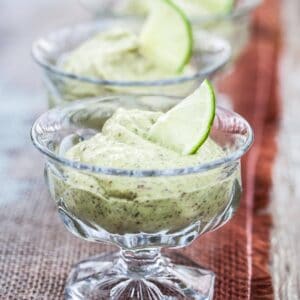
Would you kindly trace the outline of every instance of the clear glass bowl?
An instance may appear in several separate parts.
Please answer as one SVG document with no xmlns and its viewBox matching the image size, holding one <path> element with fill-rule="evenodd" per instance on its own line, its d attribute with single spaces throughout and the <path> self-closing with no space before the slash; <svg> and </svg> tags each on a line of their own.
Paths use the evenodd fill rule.
<svg viewBox="0 0 300 300">
<path fill-rule="evenodd" d="M 220 38 L 214 37 L 204 31 L 199 31 L 197 35 L 200 42 L 196 44 L 191 62 L 193 71 L 187 75 L 179 75 L 175 77 L 162 79 L 156 78 L 152 80 L 144 81 L 140 80 L 136 81 L 125 80 L 104 80 L 100 78 L 81 76 L 71 73 L 66 72 L 58 66 L 62 58 L 90 37 L 99 32 L 114 28 L 124 27 L 138 33 L 141 28 L 142 22 L 140 19 L 131 18 L 121 19 L 112 18 L 90 23 L 77 25 L 54 32 L 47 37 L 40 39 L 33 43 L 32 53 L 35 60 L 44 72 L 44 80 L 49 98 L 49 106 L 52 107 L 62 103 L 74 100 L 107 95 L 124 93 L 143 94 L 159 94 L 184 97 L 190 94 L 205 78 L 210 77 L 228 61 L 231 55 L 231 51 L 229 43 Z"/>
<path fill-rule="evenodd" d="M 232 47 L 233 57 L 234 59 L 241 53 L 247 42 L 249 37 L 250 13 L 263 1 L 259 0 L 236 0 L 232 11 L 222 14 L 218 13 L 214 14 L 204 14 L 200 7 L 197 12 L 197 5 L 193 6 L 193 9 L 186 10 L 185 12 L 194 26 L 194 31 L 200 28 L 204 28 L 217 35 L 229 41 Z M 111 15 L 116 16 L 131 17 L 137 15 L 143 16 L 147 14 L 147 7 L 146 2 L 151 0 L 142 1 L 138 0 L 80 0 L 83 6 L 85 7 L 95 15 L 101 17 Z M 187 0 L 174 0 L 175 4 L 178 4 Z M 195 39 L 197 42 L 197 35 Z"/>
<path fill-rule="evenodd" d="M 214 273 L 204 269 L 174 264 L 159 253 L 162 247 L 184 247 L 206 232 L 211 231 L 225 224 L 233 215 L 238 206 L 242 189 L 240 173 L 240 159 L 250 147 L 253 140 L 253 132 L 248 123 L 240 116 L 222 108 L 218 108 L 210 137 L 223 148 L 225 156 L 216 160 L 175 169 L 162 169 L 150 170 L 114 168 L 108 166 L 91 165 L 67 159 L 63 155 L 72 145 L 89 138 L 101 130 L 104 122 L 120 107 L 130 109 L 135 108 L 151 111 L 167 111 L 180 100 L 175 97 L 160 96 L 122 95 L 74 102 L 51 110 L 42 115 L 33 125 L 31 133 L 33 143 L 46 157 L 45 176 L 51 195 L 57 205 L 59 214 L 65 225 L 73 234 L 88 241 L 112 243 L 120 248 L 119 253 L 101 255 L 97 257 L 90 258 L 78 264 L 70 274 L 65 291 L 66 299 L 212 299 L 214 286 Z"/>
<path fill-rule="evenodd" d="M 251 14 L 259 5 L 263 1 L 259 0 L 235 0 L 233 10 L 225 14 L 214 14 L 204 15 L 203 11 L 195 9 L 190 9 L 188 16 L 193 26 L 194 42 L 196 48 L 201 47 L 203 39 L 198 35 L 201 34 L 201 30 L 206 30 L 212 34 L 221 38 L 229 42 L 232 50 L 232 55 L 222 72 L 218 72 L 216 77 L 213 78 L 216 86 L 219 87 L 219 83 L 234 70 L 236 60 L 240 56 L 247 45 L 251 34 Z M 110 15 L 128 17 L 135 15 L 139 15 L 142 17 L 147 14 L 147 11 L 145 3 L 148 1 L 152 2 L 154 0 L 104 0 L 100 1 L 96 0 L 80 0 L 81 3 L 95 15 L 98 17 Z M 218 89 L 218 101 L 222 106 L 231 107 L 233 106 L 233 102 L 230 96 L 219 88 Z M 174 0 L 175 3 L 182 2 L 188 2 L 188 0 Z"/>
</svg>

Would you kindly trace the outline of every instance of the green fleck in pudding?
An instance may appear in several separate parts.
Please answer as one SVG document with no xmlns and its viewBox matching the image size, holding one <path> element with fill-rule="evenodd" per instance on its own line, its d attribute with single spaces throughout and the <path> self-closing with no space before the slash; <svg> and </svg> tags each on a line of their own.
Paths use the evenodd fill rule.
<svg viewBox="0 0 300 300">
<path fill-rule="evenodd" d="M 221 217 L 223 212 L 234 202 L 234 197 L 240 197 L 240 172 L 238 168 L 224 176 L 224 169 L 216 168 L 209 171 L 182 176 L 159 176 L 137 177 L 104 175 L 65 168 L 63 178 L 51 172 L 48 176 L 50 189 L 56 199 L 77 219 L 94 228 L 101 228 L 113 234 L 138 233 L 176 232 L 200 221 L 202 227 Z M 65 152 L 65 157 L 71 160 L 91 165 L 111 168 L 137 170 L 157 170 L 183 168 L 207 163 L 224 157 L 227 153 L 211 138 L 207 137 L 215 111 L 214 97 L 211 93 L 209 85 L 205 82 L 199 90 L 166 113 L 120 108 L 106 121 L 102 128 L 101 132 L 84 141 L 78 143 Z M 171 136 L 171 128 L 179 110 L 182 112 L 180 121 L 177 119 L 176 131 L 180 133 L 181 123 L 188 119 L 197 118 L 190 129 L 177 145 L 174 139 L 167 141 L 167 136 Z M 195 101 L 195 97 L 207 97 L 204 101 Z M 160 130 L 165 126 L 164 135 Z M 205 128 L 199 133 L 200 126 Z"/>
</svg>

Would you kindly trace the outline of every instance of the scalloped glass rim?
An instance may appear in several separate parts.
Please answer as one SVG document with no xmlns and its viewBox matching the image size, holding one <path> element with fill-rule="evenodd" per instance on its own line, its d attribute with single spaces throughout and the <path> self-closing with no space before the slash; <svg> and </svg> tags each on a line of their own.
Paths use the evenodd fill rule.
<svg viewBox="0 0 300 300">
<path fill-rule="evenodd" d="M 205 172 L 222 166 L 235 161 L 241 158 L 245 154 L 252 144 L 254 139 L 254 136 L 252 128 L 246 120 L 238 114 L 221 107 L 217 107 L 216 117 L 220 111 L 228 113 L 242 121 L 245 126 L 248 135 L 246 140 L 240 148 L 219 159 L 206 163 L 194 166 L 190 166 L 182 168 L 168 169 L 128 169 L 104 167 L 83 163 L 65 158 L 56 154 L 43 145 L 39 142 L 37 133 L 41 120 L 51 113 L 59 112 L 62 109 L 78 107 L 78 109 L 84 105 L 86 105 L 88 101 L 93 102 L 99 101 L 99 99 L 95 100 L 91 100 L 82 100 L 74 101 L 70 106 L 70 104 L 54 108 L 43 114 L 36 120 L 31 129 L 31 139 L 36 148 L 50 159 L 68 167 L 79 170 L 106 175 L 137 177 L 149 177 L 172 176 L 178 176 Z M 100 99 L 108 99 L 112 97 L 104 97 Z"/>
<path fill-rule="evenodd" d="M 59 76 L 80 81 L 107 86 L 124 86 L 128 87 L 139 86 L 155 86 L 174 85 L 185 82 L 190 81 L 209 76 L 225 65 L 229 61 L 231 54 L 231 47 L 228 41 L 213 35 L 213 38 L 208 31 L 202 30 L 213 39 L 217 45 L 218 44 L 221 50 L 219 50 L 220 54 L 218 58 L 215 62 L 199 70 L 193 74 L 188 76 L 179 76 L 177 77 L 154 80 L 116 80 L 109 80 L 101 79 L 96 77 L 82 76 L 72 73 L 63 71 L 55 65 L 47 62 L 40 53 L 39 49 L 39 45 L 43 44 L 47 39 L 51 39 L 51 36 L 67 30 L 76 29 L 76 27 L 97 25 L 103 22 L 113 21 L 116 18 L 106 18 L 105 20 L 92 22 L 81 23 L 71 27 L 65 27 L 51 33 L 46 37 L 37 39 L 32 45 L 31 54 L 35 62 L 44 69 Z"/>
</svg>

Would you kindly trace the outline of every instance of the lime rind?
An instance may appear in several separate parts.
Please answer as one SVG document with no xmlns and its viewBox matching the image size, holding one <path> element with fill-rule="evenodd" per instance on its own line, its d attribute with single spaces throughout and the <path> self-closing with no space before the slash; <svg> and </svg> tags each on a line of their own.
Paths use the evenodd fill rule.
<svg viewBox="0 0 300 300">
<path fill-rule="evenodd" d="M 216 108 L 216 98 L 213 86 L 209 80 L 205 80 L 204 83 L 207 87 L 211 94 L 211 100 L 212 108 L 210 117 L 208 121 L 207 130 L 203 137 L 195 147 L 191 150 L 191 154 L 192 154 L 196 153 L 201 146 L 202 146 L 209 136 L 214 121 Z"/>
<path fill-rule="evenodd" d="M 143 54 L 155 64 L 178 73 L 182 72 L 186 64 L 190 61 L 193 50 L 193 34 L 190 22 L 182 10 L 170 0 L 156 0 L 152 3 L 149 15 L 143 28 L 140 36 L 141 50 Z"/>
<path fill-rule="evenodd" d="M 214 120 L 216 107 L 216 101 L 214 91 L 212 86 L 208 80 L 205 80 L 195 92 L 183 100 L 165 114 L 159 118 L 149 131 L 148 138 L 154 142 L 178 152 L 184 155 L 194 154 L 201 147 L 208 137 Z"/>
<path fill-rule="evenodd" d="M 182 72 L 182 71 L 187 63 L 188 64 L 192 56 L 194 44 L 193 39 L 193 32 L 191 23 L 185 13 L 174 3 L 170 0 L 165 0 L 163 1 L 169 2 L 170 6 L 172 6 L 182 18 L 184 22 L 186 29 L 189 42 L 190 41 L 187 53 L 186 52 L 186 57 L 184 58 L 182 63 L 180 67 L 178 68 L 177 72 Z"/>
</svg>

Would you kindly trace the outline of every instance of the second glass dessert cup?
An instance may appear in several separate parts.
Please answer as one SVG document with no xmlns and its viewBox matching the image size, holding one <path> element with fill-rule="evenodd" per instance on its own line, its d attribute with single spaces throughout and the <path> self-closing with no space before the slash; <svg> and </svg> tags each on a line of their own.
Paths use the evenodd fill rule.
<svg viewBox="0 0 300 300">
<path fill-rule="evenodd" d="M 112 17 L 89 23 L 81 24 L 59 30 L 46 37 L 39 39 L 33 44 L 32 53 L 34 59 L 41 68 L 44 74 L 44 81 L 48 96 L 49 107 L 53 107 L 57 105 L 75 100 L 121 93 L 130 94 L 155 94 L 173 96 L 180 96 L 184 97 L 188 95 L 206 78 L 212 77 L 229 59 L 231 54 L 231 48 L 228 42 L 212 35 L 204 31 L 198 31 L 197 36 L 198 42 L 194 49 L 190 64 L 191 70 L 187 73 L 179 74 L 175 74 L 169 78 L 156 78 L 144 80 L 130 80 L 124 76 L 120 76 L 121 72 L 117 72 L 118 81 L 112 78 L 104 79 L 98 77 L 84 76 L 64 71 L 60 64 L 64 57 L 66 56 L 84 42 L 98 33 L 117 28 L 125 28 L 130 31 L 139 34 L 143 24 L 143 20 L 134 17 L 125 19 Z"/>
<path fill-rule="evenodd" d="M 201 7 L 201 0 L 197 7 L 197 1 L 191 1 L 193 4 L 189 7 L 188 1 L 182 0 L 173 0 L 174 4 L 181 8 L 189 19 L 193 27 L 194 45 L 195 50 L 203 45 L 202 30 L 205 30 L 211 34 L 219 37 L 229 42 L 232 50 L 232 54 L 224 69 L 217 73 L 213 79 L 215 84 L 218 88 L 218 100 L 221 105 L 228 107 L 232 107 L 233 103 L 231 96 L 222 90 L 221 86 L 222 80 L 229 76 L 234 69 L 238 58 L 240 57 L 249 42 L 251 35 L 251 16 L 253 12 L 262 2 L 261 0 L 235 0 L 232 9 L 226 12 L 221 13 L 215 12 L 205 13 Z M 149 13 L 149 3 L 155 2 L 152 0 L 104 0 L 100 2 L 96 0 L 80 0 L 85 7 L 98 18 L 109 15 L 112 15 L 127 18 L 138 15 L 142 17 Z"/>
<path fill-rule="evenodd" d="M 196 0 L 192 5 L 187 5 L 185 0 L 172 0 L 186 15 L 190 20 L 194 28 L 194 30 L 206 28 L 208 31 L 229 41 L 232 47 L 233 58 L 236 58 L 244 48 L 249 38 L 250 30 L 250 22 L 251 14 L 262 2 L 262 0 L 235 0 L 232 9 L 226 12 L 204 12 L 200 0 L 198 6 Z M 153 0 L 146 0 L 142 1 L 138 0 L 103 0 L 100 2 L 96 0 L 80 0 L 83 6 L 87 8 L 92 14 L 99 18 L 102 18 L 106 16 L 125 17 L 129 18 L 136 15 L 144 16 L 149 13 L 149 3 L 153 2 Z"/>
<path fill-rule="evenodd" d="M 242 189 L 240 174 L 240 159 L 249 148 L 253 139 L 252 129 L 242 117 L 225 109 L 218 108 L 210 138 L 224 149 L 224 157 L 206 163 L 171 169 L 139 169 L 111 168 L 109 161 L 106 166 L 91 165 L 67 159 L 64 154 L 69 149 L 80 141 L 88 139 L 100 131 L 104 123 L 119 107 L 152 111 L 166 111 L 178 103 L 178 97 L 152 96 L 123 95 L 80 101 L 76 101 L 69 105 L 51 110 L 40 117 L 33 126 L 31 134 L 34 145 L 46 156 L 45 177 L 52 197 L 56 202 L 59 213 L 66 227 L 78 237 L 95 242 L 109 242 L 120 247 L 120 252 L 87 259 L 76 266 L 69 277 L 65 292 L 65 299 L 212 299 L 214 286 L 214 273 L 204 269 L 173 264 L 170 260 L 160 254 L 160 248 L 185 247 L 204 233 L 215 229 L 226 223 L 233 215 L 238 206 Z"/>
</svg>

